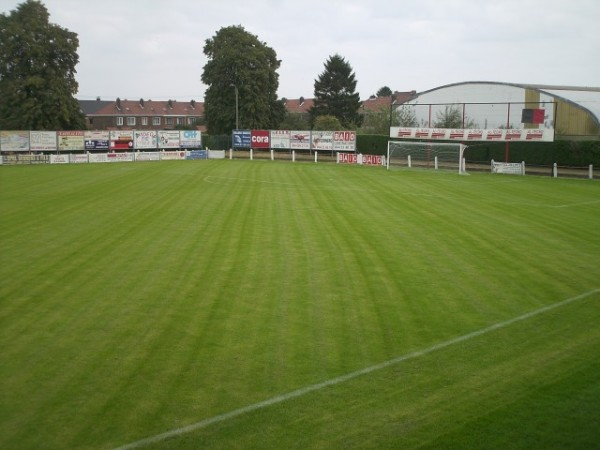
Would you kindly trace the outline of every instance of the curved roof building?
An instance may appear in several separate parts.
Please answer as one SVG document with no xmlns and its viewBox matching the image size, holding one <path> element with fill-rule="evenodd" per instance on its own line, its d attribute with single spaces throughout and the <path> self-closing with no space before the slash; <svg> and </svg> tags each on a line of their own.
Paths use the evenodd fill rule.
<svg viewBox="0 0 600 450">
<path fill-rule="evenodd" d="M 451 113 L 462 122 L 451 126 L 459 128 L 553 128 L 557 139 L 600 139 L 600 88 L 590 87 L 559 86 L 480 81 L 470 81 L 450 84 L 419 93 L 414 99 L 408 101 L 403 105 L 413 105 L 419 126 L 428 127 L 450 127 L 444 122 Z M 535 111 L 535 118 L 533 122 L 526 118 L 531 111 Z"/>
</svg>

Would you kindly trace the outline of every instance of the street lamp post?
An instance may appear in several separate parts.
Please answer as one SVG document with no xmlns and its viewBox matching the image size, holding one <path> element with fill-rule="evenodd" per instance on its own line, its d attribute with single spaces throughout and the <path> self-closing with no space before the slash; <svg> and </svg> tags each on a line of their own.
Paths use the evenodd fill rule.
<svg viewBox="0 0 600 450">
<path fill-rule="evenodd" d="M 235 116 L 236 130 L 239 129 L 239 95 L 237 85 L 234 84 L 235 94 Z"/>
</svg>

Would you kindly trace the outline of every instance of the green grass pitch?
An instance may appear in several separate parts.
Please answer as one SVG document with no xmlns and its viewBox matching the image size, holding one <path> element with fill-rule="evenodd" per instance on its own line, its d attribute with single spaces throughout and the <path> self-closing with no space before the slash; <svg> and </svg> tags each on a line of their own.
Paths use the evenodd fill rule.
<svg viewBox="0 0 600 450">
<path fill-rule="evenodd" d="M 151 449 L 343 449 L 508 449 L 590 449 L 600 447 L 600 189 L 597 181 L 407 170 L 308 163 L 228 160 L 14 167 L 0 167 L 0 449 L 112 449 L 120 447 Z"/>
</svg>

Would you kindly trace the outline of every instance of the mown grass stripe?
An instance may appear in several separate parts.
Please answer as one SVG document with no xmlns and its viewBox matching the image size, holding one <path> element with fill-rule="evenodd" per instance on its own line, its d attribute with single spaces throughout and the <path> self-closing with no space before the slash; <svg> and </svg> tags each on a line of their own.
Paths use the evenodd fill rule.
<svg viewBox="0 0 600 450">
<path fill-rule="evenodd" d="M 257 410 L 300 397 L 313 392 L 351 380 L 408 360 L 420 357 L 456 344 L 463 342 L 528 319 L 574 302 L 594 295 L 600 292 L 600 288 L 592 290 L 513 318 L 437 344 L 408 354 L 397 357 L 369 367 L 309 386 L 244 407 L 179 428 L 118 447 L 114 450 L 129 450 L 143 447 L 204 428 Z"/>
</svg>

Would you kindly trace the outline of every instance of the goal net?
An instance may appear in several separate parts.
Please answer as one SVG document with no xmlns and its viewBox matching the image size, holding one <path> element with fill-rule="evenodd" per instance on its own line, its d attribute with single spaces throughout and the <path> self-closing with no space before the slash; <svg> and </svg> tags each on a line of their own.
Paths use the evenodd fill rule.
<svg viewBox="0 0 600 450">
<path fill-rule="evenodd" d="M 464 158 L 464 151 L 467 146 L 463 144 L 452 142 L 418 142 L 396 141 L 388 141 L 387 154 L 387 169 L 393 168 L 406 167 L 410 168 L 415 167 L 422 168 L 441 169 L 458 170 L 459 174 L 466 174 Z"/>
</svg>

